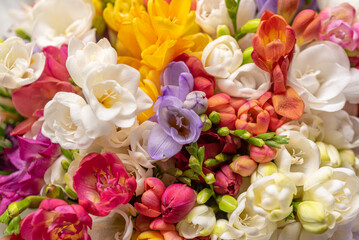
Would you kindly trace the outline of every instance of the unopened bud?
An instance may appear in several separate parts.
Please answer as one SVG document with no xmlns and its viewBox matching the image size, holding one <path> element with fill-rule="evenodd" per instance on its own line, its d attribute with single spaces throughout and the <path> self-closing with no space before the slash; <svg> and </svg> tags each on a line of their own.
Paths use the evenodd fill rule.
<svg viewBox="0 0 359 240">
<path fill-rule="evenodd" d="M 222 127 L 217 130 L 217 134 L 221 136 L 225 136 L 229 135 L 230 131 L 229 131 L 228 127 Z"/>
<path fill-rule="evenodd" d="M 218 25 L 217 30 L 217 38 L 218 38 L 225 35 L 231 35 L 230 30 L 227 25 Z"/>
<path fill-rule="evenodd" d="M 238 204 L 237 200 L 233 197 L 229 195 L 224 195 L 220 197 L 219 198 L 218 202 L 219 208 L 220 210 L 225 212 L 230 213 L 234 211 L 237 208 Z"/>
<path fill-rule="evenodd" d="M 49 184 L 46 188 L 45 193 L 46 191 L 46 196 L 50 198 L 53 198 L 64 199 L 64 193 L 62 189 L 58 186 L 51 184 Z"/>
<path fill-rule="evenodd" d="M 206 114 L 203 114 L 200 116 L 203 124 L 202 131 L 205 132 L 211 129 L 212 127 L 212 123 Z"/>
<path fill-rule="evenodd" d="M 212 111 L 209 116 L 209 118 L 213 124 L 218 124 L 220 122 L 221 118 L 220 114 L 218 112 L 214 111 Z"/>
<path fill-rule="evenodd" d="M 213 191 L 212 190 L 208 188 L 205 188 L 203 189 L 198 193 L 197 198 L 197 203 L 200 204 L 204 204 L 210 199 L 213 194 Z"/>
<path fill-rule="evenodd" d="M 78 199 L 78 197 L 76 193 L 76 192 L 69 188 L 70 187 L 66 185 L 65 187 L 65 191 L 68 196 L 73 199 Z"/>
<path fill-rule="evenodd" d="M 178 177 L 182 175 L 183 173 L 180 169 L 176 168 L 171 168 L 169 169 L 165 172 L 173 176 Z"/>
<path fill-rule="evenodd" d="M 209 173 L 204 177 L 206 178 L 204 178 L 207 184 L 212 184 L 216 181 L 215 177 L 213 173 Z"/>
</svg>

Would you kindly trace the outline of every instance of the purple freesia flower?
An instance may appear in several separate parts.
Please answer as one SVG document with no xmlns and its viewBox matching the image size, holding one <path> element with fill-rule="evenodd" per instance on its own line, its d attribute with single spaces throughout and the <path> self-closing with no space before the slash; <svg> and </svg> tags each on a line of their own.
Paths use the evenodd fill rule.
<svg viewBox="0 0 359 240">
<path fill-rule="evenodd" d="M 194 79 L 187 66 L 184 62 L 180 61 L 178 62 L 172 62 L 168 64 L 161 74 L 161 83 L 163 86 L 161 89 L 162 96 L 173 96 L 183 101 L 186 99 L 187 94 L 193 90 L 194 84 Z"/>
<path fill-rule="evenodd" d="M 0 214 L 3 213 L 11 202 L 18 201 L 30 195 L 35 195 L 39 193 L 44 182 L 43 177 L 46 171 L 51 165 L 54 159 L 56 159 L 59 155 L 59 144 L 54 144 L 47 138 L 43 136 L 40 131 L 36 139 L 31 139 L 17 136 L 17 144 L 13 144 L 13 148 L 4 149 L 5 155 L 15 169 L 16 170 L 9 175 L 5 176 L 0 176 Z"/>
<path fill-rule="evenodd" d="M 171 157 L 180 151 L 183 145 L 197 141 L 200 135 L 202 128 L 202 122 L 199 116 L 194 111 L 183 107 L 183 101 L 173 96 L 163 96 L 160 104 L 158 105 L 158 109 L 156 113 L 158 124 L 153 127 L 150 133 L 148 141 L 148 153 L 151 158 L 158 160 Z"/>
</svg>

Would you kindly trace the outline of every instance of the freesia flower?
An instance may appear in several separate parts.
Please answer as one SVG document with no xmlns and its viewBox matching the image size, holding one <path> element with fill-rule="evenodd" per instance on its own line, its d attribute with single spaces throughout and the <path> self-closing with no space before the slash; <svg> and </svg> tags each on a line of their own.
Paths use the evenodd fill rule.
<svg viewBox="0 0 359 240">
<path fill-rule="evenodd" d="M 251 159 L 252 159 L 259 163 L 264 163 L 269 162 L 274 159 L 277 153 L 277 149 L 269 146 L 265 144 L 261 147 L 258 147 L 254 145 L 250 145 L 250 155 Z"/>
<path fill-rule="evenodd" d="M 359 214 L 359 193 L 357 187 L 359 183 L 359 179 L 352 170 L 345 168 L 340 168 L 322 167 L 313 173 L 307 180 L 304 185 L 303 201 L 316 201 L 322 203 L 326 210 L 335 216 L 336 224 L 343 225 L 353 220 Z"/>
<path fill-rule="evenodd" d="M 277 173 L 259 179 L 250 185 L 247 191 L 246 198 L 246 203 L 248 204 L 248 208 L 250 209 L 259 215 L 265 217 L 272 222 L 276 222 L 282 220 L 286 217 L 292 212 L 293 208 L 291 205 L 293 198 L 297 191 L 295 184 L 291 179 L 283 174 Z"/>
<path fill-rule="evenodd" d="M 271 85 L 270 74 L 264 71 L 258 67 L 253 63 L 249 63 L 244 65 L 240 67 L 227 78 L 221 79 L 217 79 L 217 85 L 220 91 L 229 95 L 229 96 L 243 98 L 247 100 L 255 100 L 257 99 L 270 89 Z"/>
<path fill-rule="evenodd" d="M 216 181 L 213 185 L 215 192 L 219 194 L 224 195 L 228 194 L 232 196 L 237 196 L 239 191 L 240 186 L 242 183 L 242 177 L 239 175 L 233 172 L 228 165 L 224 165 L 215 173 L 215 177 Z"/>
<path fill-rule="evenodd" d="M 86 75 L 83 87 L 83 92 L 85 97 L 96 117 L 102 121 L 114 124 L 118 127 L 125 128 L 131 127 L 136 122 L 136 116 L 152 106 L 152 100 L 139 88 L 140 74 L 136 69 L 123 64 L 110 64 L 105 66 L 100 66 L 94 69 Z"/>
<path fill-rule="evenodd" d="M 0 214 L 3 213 L 11 202 L 18 201 L 30 195 L 35 195 L 40 193 L 40 190 L 44 182 L 43 178 L 46 171 L 51 165 L 54 160 L 59 156 L 59 146 L 53 143 L 47 138 L 43 136 L 40 131 L 35 140 L 18 136 L 16 142 L 15 140 L 12 148 L 5 148 L 4 152 L 9 162 L 12 166 L 11 172 L 13 172 L 9 175 L 0 175 L 0 194 L 1 198 L 0 205 Z"/>
<path fill-rule="evenodd" d="M 359 82 L 355 80 L 358 79 L 359 73 L 359 69 L 355 68 L 351 68 L 351 79 L 349 83 L 346 87 L 343 92 L 344 92 L 346 99 L 349 103 L 356 104 L 358 104 L 359 102 L 359 96 L 356 94 L 359 87 Z"/>
<path fill-rule="evenodd" d="M 66 61 L 68 57 L 68 48 L 67 44 L 63 44 L 59 48 L 51 46 L 45 47 L 42 51 L 46 58 L 46 62 L 45 67 L 40 79 L 45 79 L 46 81 L 46 78 L 50 77 L 63 81 L 67 81 L 70 77 L 68 70 L 66 68 Z"/>
<path fill-rule="evenodd" d="M 100 65 L 115 64 L 117 63 L 117 54 L 115 49 L 114 49 L 106 38 L 101 39 L 98 43 L 89 42 L 85 44 L 84 42 L 74 37 L 70 40 L 68 54 L 69 52 L 69 56 L 66 62 L 66 66 L 73 80 L 78 86 L 82 88 L 84 84 L 85 79 L 85 75 L 94 68 Z"/>
<path fill-rule="evenodd" d="M 44 68 L 45 62 L 45 56 L 41 53 L 37 53 L 33 54 L 33 50 L 35 46 L 35 43 L 25 43 L 21 38 L 17 37 L 11 37 L 0 44 L 0 86 L 5 87 L 11 89 L 15 89 L 25 85 L 27 85 L 37 80 L 40 76 Z"/>
<path fill-rule="evenodd" d="M 197 141 L 200 135 L 202 128 L 202 122 L 199 116 L 194 111 L 183 108 L 183 102 L 176 97 L 168 96 L 164 96 L 160 104 L 156 113 L 158 124 L 151 129 L 148 141 L 148 153 L 151 158 L 158 160 L 170 157 L 179 152 L 184 144 L 188 144 Z"/>
<path fill-rule="evenodd" d="M 32 40 L 38 44 L 42 48 L 46 46 L 60 46 L 61 44 L 68 43 L 72 36 L 82 39 L 94 40 L 95 31 L 91 30 L 92 22 L 95 12 L 92 2 L 80 0 L 51 0 L 49 1 L 40 1 L 36 3 L 33 9 L 33 14 L 34 22 L 31 34 Z"/>
<path fill-rule="evenodd" d="M 217 78 L 227 78 L 234 72 L 239 68 L 242 63 L 243 57 L 242 51 L 239 47 L 237 41 L 233 37 L 228 35 L 224 35 L 211 42 L 204 48 L 201 60 L 206 71 L 210 74 Z"/>
<path fill-rule="evenodd" d="M 214 240 L 236 239 L 238 239 L 240 238 L 238 237 L 243 235 L 242 231 L 239 230 L 235 228 L 229 224 L 228 220 L 222 219 L 218 219 L 214 228 L 211 235 L 211 239 Z"/>
<path fill-rule="evenodd" d="M 104 154 L 90 153 L 82 160 L 78 169 L 73 176 L 74 187 L 79 199 L 79 204 L 85 208 L 90 213 L 97 216 L 105 216 L 109 214 L 111 210 L 119 205 L 128 203 L 135 191 L 137 186 L 135 178 L 130 176 L 126 171 L 124 166 L 120 159 L 113 153 L 106 153 Z"/>
<path fill-rule="evenodd" d="M 178 230 L 179 234 L 187 239 L 191 239 L 200 236 L 207 236 L 211 234 L 213 230 L 216 223 L 216 218 L 214 213 L 212 209 L 205 205 L 200 205 L 195 207 L 189 212 L 187 216 L 176 225 L 176 229 Z"/>
<path fill-rule="evenodd" d="M 349 60 L 344 50 L 339 45 L 326 41 L 322 42 L 318 42 L 310 46 L 296 55 L 292 62 L 288 77 L 288 83 L 301 97 L 305 103 L 306 108 L 323 111 L 334 112 L 342 109 L 345 103 L 345 97 L 343 93 L 343 90 L 349 82 L 351 77 Z"/>
<path fill-rule="evenodd" d="M 28 215 L 21 223 L 21 237 L 25 240 L 30 240 L 39 238 L 49 240 L 54 238 L 63 239 L 77 239 L 90 240 L 91 238 L 88 233 L 88 228 L 91 228 L 92 224 L 92 219 L 80 205 L 68 205 L 65 201 L 58 199 L 44 199 L 41 203 L 37 211 Z"/>
<path fill-rule="evenodd" d="M 244 177 L 251 176 L 254 171 L 255 171 L 257 167 L 257 163 L 252 159 L 248 156 L 244 155 L 245 156 L 240 156 L 235 159 L 230 165 L 230 169 L 234 172 Z"/>
<path fill-rule="evenodd" d="M 46 104 L 44 111 L 44 123 L 42 127 L 43 134 L 51 139 L 55 143 L 59 143 L 63 148 L 70 149 L 85 149 L 90 146 L 95 138 L 109 132 L 112 127 L 112 125 L 99 121 L 94 114 L 83 98 L 73 93 L 58 92 L 51 101 Z"/>
<path fill-rule="evenodd" d="M 293 21 L 293 22 L 292 26 L 296 34 L 296 39 L 297 39 L 296 43 L 300 46 L 301 46 L 317 38 L 318 37 L 318 33 L 320 30 L 321 24 L 320 19 L 317 13 L 314 11 L 310 9 L 306 9 L 299 12 Z"/>
<path fill-rule="evenodd" d="M 186 99 L 184 102 L 184 107 L 188 109 L 190 109 L 197 113 L 198 115 L 202 114 L 207 111 L 208 105 L 208 100 L 206 97 L 205 93 L 201 91 L 193 91 L 188 94 L 187 93 Z"/>
<path fill-rule="evenodd" d="M 320 154 L 319 149 L 316 144 L 312 141 L 308 139 L 300 133 L 295 131 L 288 131 L 281 134 L 285 135 L 290 138 L 289 144 L 282 145 L 282 149 L 279 149 L 274 161 L 278 168 L 280 172 L 282 172 L 288 176 L 293 179 L 293 180 L 297 186 L 303 186 L 306 179 L 315 171 L 319 169 L 320 163 Z"/>
<path fill-rule="evenodd" d="M 357 11 L 359 11 L 358 3 L 359 4 L 358 0 L 317 0 L 318 6 L 321 10 L 326 8 L 339 6 L 340 5 L 345 2 L 356 8 Z"/>
</svg>

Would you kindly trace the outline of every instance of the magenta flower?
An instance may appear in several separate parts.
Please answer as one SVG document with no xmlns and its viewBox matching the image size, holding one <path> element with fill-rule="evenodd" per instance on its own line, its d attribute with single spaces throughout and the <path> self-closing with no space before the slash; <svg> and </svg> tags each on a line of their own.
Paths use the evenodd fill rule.
<svg viewBox="0 0 359 240">
<path fill-rule="evenodd" d="M 79 168 L 75 173 L 73 179 L 74 188 L 77 193 L 79 200 L 79 204 L 85 208 L 90 213 L 97 216 L 105 216 L 109 214 L 111 210 L 121 204 L 127 204 L 132 197 L 136 189 L 137 185 L 135 178 L 130 176 L 126 171 L 122 161 L 113 153 L 106 153 L 102 154 L 92 153 L 84 157 L 81 162 Z"/>
<path fill-rule="evenodd" d="M 9 175 L 5 176 L 0 175 L 0 215 L 4 212 L 10 203 L 14 201 L 18 201 L 30 195 L 38 195 L 44 183 L 43 177 L 46 171 L 51 165 L 55 159 L 59 156 L 59 145 L 51 143 L 49 139 L 43 136 L 40 132 L 35 140 L 17 136 L 17 142 L 12 148 L 4 149 L 5 156 L 11 164 L 16 170 Z"/>
<path fill-rule="evenodd" d="M 176 223 L 180 221 L 191 211 L 194 206 L 196 202 L 196 194 L 192 188 L 188 187 L 184 184 L 173 184 L 168 186 L 164 192 L 161 199 L 161 211 L 163 220 L 167 223 Z"/>
<path fill-rule="evenodd" d="M 58 199 L 44 199 L 41 203 L 37 211 L 28 215 L 21 223 L 21 237 L 25 240 L 34 240 L 41 239 L 46 240 L 57 239 L 66 240 L 70 239 L 73 240 L 91 240 L 91 238 L 87 232 L 87 227 L 92 228 L 92 219 L 80 205 L 68 205 L 65 201 Z"/>
<path fill-rule="evenodd" d="M 237 196 L 240 186 L 242 183 L 242 177 L 238 174 L 234 173 L 229 167 L 228 165 L 223 165 L 225 166 L 222 166 L 220 170 L 219 170 L 215 173 L 215 177 L 216 181 L 213 185 L 214 187 L 214 191 L 219 194 L 224 195 L 228 194 L 232 196 Z"/>
</svg>

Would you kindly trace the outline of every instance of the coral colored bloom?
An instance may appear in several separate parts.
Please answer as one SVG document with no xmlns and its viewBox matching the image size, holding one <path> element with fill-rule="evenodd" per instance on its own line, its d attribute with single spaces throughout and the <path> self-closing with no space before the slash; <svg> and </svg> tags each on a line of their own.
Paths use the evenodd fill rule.
<svg viewBox="0 0 359 240">
<path fill-rule="evenodd" d="M 196 202 L 196 194 L 192 188 L 188 187 L 184 184 L 173 184 L 166 188 L 166 189 L 162 196 L 161 201 L 161 211 L 163 220 L 168 223 L 176 223 L 183 219 L 191 210 L 194 206 Z"/>
<path fill-rule="evenodd" d="M 252 145 L 250 147 L 250 158 L 259 163 L 265 163 L 270 161 L 274 159 L 276 155 L 277 151 L 275 148 L 264 145 L 261 147 L 259 147 Z"/>
<path fill-rule="evenodd" d="M 253 172 L 257 169 L 257 163 L 247 155 L 246 155 L 236 158 L 230 165 L 230 169 L 234 172 L 244 177 L 251 176 Z"/>
<path fill-rule="evenodd" d="M 83 207 L 79 205 L 68 205 L 65 201 L 58 199 L 44 199 L 41 203 L 37 211 L 28 215 L 21 223 L 21 237 L 25 240 L 30 240 L 41 239 L 45 240 L 58 239 L 65 240 L 69 239 L 74 240 L 92 240 L 88 233 L 87 229 L 92 227 L 92 220 Z"/>
<path fill-rule="evenodd" d="M 314 11 L 310 9 L 306 9 L 298 13 L 293 22 L 292 26 L 296 34 L 297 43 L 300 47 L 301 46 L 311 41 L 316 39 L 318 36 L 318 32 L 320 31 L 321 23 L 320 19 L 317 13 Z"/>
<path fill-rule="evenodd" d="M 52 77 L 58 79 L 62 81 L 67 81 L 70 77 L 70 75 L 67 70 L 66 66 L 66 62 L 68 55 L 68 44 L 64 44 L 59 48 L 51 46 L 45 47 L 42 51 L 44 54 L 46 58 L 45 67 L 43 72 L 40 78 L 40 80 L 47 77 Z"/>
<path fill-rule="evenodd" d="M 237 196 L 239 191 L 240 186 L 242 183 L 242 177 L 231 170 L 228 165 L 225 165 L 221 167 L 221 169 L 216 172 L 215 175 L 216 182 L 213 184 L 215 192 L 219 194 L 224 195 L 228 194 L 232 196 Z"/>
<path fill-rule="evenodd" d="M 128 203 L 132 197 L 136 189 L 137 184 L 135 178 L 130 176 L 126 171 L 122 161 L 113 153 L 106 153 L 102 154 L 92 153 L 84 157 L 81 162 L 73 177 L 74 187 L 79 199 L 79 204 L 85 208 L 87 212 L 97 216 L 105 216 L 109 214 L 111 210 L 119 205 Z"/>
</svg>

